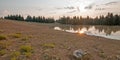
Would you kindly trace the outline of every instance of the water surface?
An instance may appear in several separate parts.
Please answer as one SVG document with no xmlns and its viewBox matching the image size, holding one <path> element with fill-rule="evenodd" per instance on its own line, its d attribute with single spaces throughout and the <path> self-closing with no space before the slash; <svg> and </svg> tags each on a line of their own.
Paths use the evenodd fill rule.
<svg viewBox="0 0 120 60">
<path fill-rule="evenodd" d="M 63 31 L 71 33 L 77 33 L 90 35 L 103 37 L 111 39 L 120 40 L 120 26 L 88 26 L 74 25 L 76 26 L 70 25 L 62 25 L 58 26 L 55 26 L 54 29 L 56 30 Z"/>
</svg>

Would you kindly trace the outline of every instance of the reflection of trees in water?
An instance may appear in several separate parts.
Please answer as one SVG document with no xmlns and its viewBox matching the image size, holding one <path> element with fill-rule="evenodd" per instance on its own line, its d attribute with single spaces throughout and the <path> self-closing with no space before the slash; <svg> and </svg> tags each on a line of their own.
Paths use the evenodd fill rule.
<svg viewBox="0 0 120 60">
<path fill-rule="evenodd" d="M 95 26 L 95 29 L 99 30 L 99 33 L 103 31 L 103 29 L 106 34 L 107 35 L 111 35 L 112 31 L 114 33 L 120 30 L 120 26 Z"/>
<path fill-rule="evenodd" d="M 58 27 L 62 28 L 64 30 L 70 30 L 71 29 L 76 30 L 80 30 L 84 28 L 86 28 L 87 31 L 90 27 L 91 29 L 91 26 L 87 26 L 77 25 L 62 25 Z"/>
<path fill-rule="evenodd" d="M 112 31 L 114 33 L 118 31 L 120 31 L 120 26 L 95 26 L 94 25 L 96 32 L 98 30 L 99 33 L 103 32 L 103 30 L 106 35 L 111 35 Z M 63 25 L 59 26 L 59 27 L 65 30 L 69 30 L 72 29 L 76 31 L 77 30 L 81 30 L 82 28 L 86 28 L 87 32 L 90 28 L 94 27 L 93 26 L 89 26 L 85 25 L 87 26 L 82 25 L 84 26 L 80 25 Z"/>
</svg>

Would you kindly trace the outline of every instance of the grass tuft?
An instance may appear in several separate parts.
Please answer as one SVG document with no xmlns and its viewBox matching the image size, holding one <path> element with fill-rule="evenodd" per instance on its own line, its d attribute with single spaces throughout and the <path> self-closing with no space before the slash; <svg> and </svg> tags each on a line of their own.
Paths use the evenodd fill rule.
<svg viewBox="0 0 120 60">
<path fill-rule="evenodd" d="M 54 48 L 55 47 L 55 43 L 46 43 L 42 45 L 43 47 L 48 48 Z"/>
<path fill-rule="evenodd" d="M 13 57 L 9 60 L 17 60 L 17 58 L 15 57 Z"/>
<path fill-rule="evenodd" d="M 30 56 L 31 58 L 32 53 L 31 52 L 28 52 L 24 53 L 25 56 L 29 58 Z"/>
<path fill-rule="evenodd" d="M 20 40 L 24 41 L 28 41 L 30 39 L 27 37 L 25 37 Z"/>
<path fill-rule="evenodd" d="M 30 46 L 28 45 L 24 45 L 20 47 L 20 51 L 23 53 L 29 52 L 33 52 L 32 51 L 33 48 Z"/>
<path fill-rule="evenodd" d="M 21 33 L 17 33 L 9 35 L 14 38 L 20 38 L 21 37 Z"/>
<path fill-rule="evenodd" d="M 6 40 L 8 38 L 4 35 L 0 35 L 0 40 Z"/>
<path fill-rule="evenodd" d="M 5 49 L 9 46 L 8 42 L 3 42 L 5 41 L 2 42 L 1 40 L 0 45 L 0 49 Z"/>
<path fill-rule="evenodd" d="M 16 52 L 12 52 L 11 56 L 13 57 L 17 57 L 20 56 L 20 52 L 18 51 L 14 51 Z"/>
<path fill-rule="evenodd" d="M 6 54 L 6 50 L 0 50 L 0 56 L 2 56 Z"/>
</svg>

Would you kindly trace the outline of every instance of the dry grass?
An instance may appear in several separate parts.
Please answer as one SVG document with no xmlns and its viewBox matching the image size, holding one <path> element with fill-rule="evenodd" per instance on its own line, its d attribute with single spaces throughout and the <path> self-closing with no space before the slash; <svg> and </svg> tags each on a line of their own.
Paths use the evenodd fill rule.
<svg viewBox="0 0 120 60">
<path fill-rule="evenodd" d="M 7 38 L 8 37 L 4 35 L 0 35 L 0 40 L 6 40 Z"/>
<path fill-rule="evenodd" d="M 27 37 L 25 37 L 20 40 L 24 41 L 28 41 L 30 39 Z"/>
<path fill-rule="evenodd" d="M 27 52 L 23 54 L 25 55 L 25 56 L 29 58 L 33 55 L 32 54 L 31 52 Z"/>
<path fill-rule="evenodd" d="M 2 56 L 6 54 L 6 50 L 2 49 L 4 50 L 0 50 L 0 56 Z"/>
<path fill-rule="evenodd" d="M 11 34 L 8 36 L 15 38 L 20 38 L 21 36 L 21 34 L 19 33 L 14 33 L 16 34 Z"/>
<path fill-rule="evenodd" d="M 41 45 L 43 46 L 41 47 L 48 48 L 54 48 L 55 47 L 55 43 L 46 43 Z"/>
<path fill-rule="evenodd" d="M 11 53 L 11 57 L 19 57 L 21 53 L 19 51 L 15 51 Z"/>
<path fill-rule="evenodd" d="M 20 47 L 21 54 L 22 52 L 23 54 L 27 52 L 32 52 L 33 48 L 31 46 L 27 45 L 24 45 Z"/>
<path fill-rule="evenodd" d="M 0 43 L 0 49 L 4 49 L 8 48 L 9 44 L 8 42 L 2 41 Z"/>
</svg>

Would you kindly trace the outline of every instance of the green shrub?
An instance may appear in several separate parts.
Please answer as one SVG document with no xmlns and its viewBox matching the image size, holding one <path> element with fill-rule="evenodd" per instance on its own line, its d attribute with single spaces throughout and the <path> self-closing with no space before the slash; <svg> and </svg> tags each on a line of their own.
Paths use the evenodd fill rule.
<svg viewBox="0 0 120 60">
<path fill-rule="evenodd" d="M 31 57 L 32 53 L 31 52 L 27 52 L 23 54 L 27 57 Z"/>
<path fill-rule="evenodd" d="M 13 37 L 16 38 L 20 38 L 22 36 L 19 34 L 14 34 Z"/>
<path fill-rule="evenodd" d="M 18 51 L 14 51 L 16 52 L 12 52 L 11 56 L 13 57 L 17 57 L 20 56 L 20 52 Z"/>
<path fill-rule="evenodd" d="M 55 47 L 55 43 L 46 43 L 42 45 L 43 47 L 48 48 L 54 48 Z"/>
<path fill-rule="evenodd" d="M 11 53 L 11 60 L 18 60 L 19 56 L 20 56 L 20 52 L 19 51 L 15 51 Z"/>
<path fill-rule="evenodd" d="M 30 52 L 32 52 L 32 47 L 28 45 L 24 45 L 20 47 L 20 51 L 23 53 Z"/>
<path fill-rule="evenodd" d="M 0 56 L 4 56 L 2 55 L 6 54 L 6 50 L 0 50 Z"/>
<path fill-rule="evenodd" d="M 33 50 L 34 49 L 30 46 L 28 45 L 24 45 L 20 47 L 20 50 L 21 52 L 24 56 L 29 58 L 30 57 L 31 57 Z"/>
<path fill-rule="evenodd" d="M 6 36 L 2 35 L 0 35 L 0 40 L 6 40 L 8 38 Z"/>
</svg>

